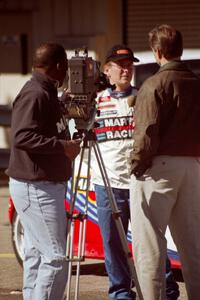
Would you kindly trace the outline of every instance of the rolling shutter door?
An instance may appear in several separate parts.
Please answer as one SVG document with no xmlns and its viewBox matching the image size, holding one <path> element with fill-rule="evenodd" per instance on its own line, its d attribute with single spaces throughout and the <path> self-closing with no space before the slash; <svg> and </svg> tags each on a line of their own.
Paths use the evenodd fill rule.
<svg viewBox="0 0 200 300">
<path fill-rule="evenodd" d="M 125 39 L 125 43 L 129 45 L 134 51 L 138 51 L 149 50 L 148 45 L 148 32 L 154 27 L 161 24 L 169 24 L 173 26 L 182 32 L 184 41 L 184 48 L 200 48 L 200 1 L 190 0 L 192 1 L 184 0 L 177 0 L 176 2 L 173 0 L 164 1 L 160 2 L 160 0 L 149 1 L 147 0 L 126 0 L 125 7 L 125 19 L 124 23 Z"/>
</svg>

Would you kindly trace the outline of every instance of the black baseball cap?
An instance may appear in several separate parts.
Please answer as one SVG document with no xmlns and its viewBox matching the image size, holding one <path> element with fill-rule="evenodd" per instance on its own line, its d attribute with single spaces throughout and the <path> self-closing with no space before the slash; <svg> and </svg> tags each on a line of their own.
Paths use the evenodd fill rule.
<svg viewBox="0 0 200 300">
<path fill-rule="evenodd" d="M 135 57 L 134 56 L 133 51 L 128 47 L 124 45 L 115 45 L 109 50 L 106 56 L 106 60 L 105 63 L 108 63 L 110 61 L 114 61 L 112 62 L 118 61 L 124 59 L 130 59 L 134 62 L 139 62 L 139 59 Z"/>
</svg>

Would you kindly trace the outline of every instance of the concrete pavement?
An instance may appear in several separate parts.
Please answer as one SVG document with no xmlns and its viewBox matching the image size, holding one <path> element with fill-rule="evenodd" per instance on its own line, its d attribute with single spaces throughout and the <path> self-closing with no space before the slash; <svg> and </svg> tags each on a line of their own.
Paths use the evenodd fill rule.
<svg viewBox="0 0 200 300">
<path fill-rule="evenodd" d="M 11 240 L 11 229 L 10 225 L 8 221 L 8 206 L 9 192 L 7 186 L 0 187 L 0 256 L 0 300 L 22 300 L 22 295 L 21 291 L 22 287 L 22 277 L 23 273 L 21 268 L 16 259 L 13 250 Z M 80 284 L 79 291 L 79 300 L 108 300 L 107 292 L 108 286 L 108 279 L 105 272 L 104 265 L 103 261 L 93 260 L 89 260 L 87 259 L 81 266 Z M 180 300 L 187 300 L 184 283 L 179 282 L 181 293 Z M 74 287 L 75 275 L 73 275 L 72 278 L 71 300 L 74 299 Z"/>
</svg>

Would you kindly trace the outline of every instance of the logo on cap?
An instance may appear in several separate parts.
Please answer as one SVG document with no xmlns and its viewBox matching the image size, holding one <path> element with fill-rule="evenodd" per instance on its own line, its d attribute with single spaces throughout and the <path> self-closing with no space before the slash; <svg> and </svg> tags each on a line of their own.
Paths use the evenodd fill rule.
<svg viewBox="0 0 200 300">
<path fill-rule="evenodd" d="M 126 49 L 120 49 L 122 50 L 117 50 L 116 53 L 119 54 L 128 54 L 131 52 Z"/>
</svg>

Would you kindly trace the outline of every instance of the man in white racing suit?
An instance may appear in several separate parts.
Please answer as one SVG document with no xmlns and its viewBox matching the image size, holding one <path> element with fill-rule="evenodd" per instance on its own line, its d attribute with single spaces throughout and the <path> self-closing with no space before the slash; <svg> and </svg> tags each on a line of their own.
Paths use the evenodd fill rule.
<svg viewBox="0 0 200 300">
<path fill-rule="evenodd" d="M 100 113 L 96 119 L 98 126 L 95 131 L 112 190 L 118 208 L 121 212 L 121 219 L 126 235 L 128 230 L 128 225 L 130 218 L 129 199 L 130 177 L 130 168 L 131 164 L 130 159 L 133 146 L 133 141 L 132 137 L 134 128 L 133 109 L 128 104 L 137 93 L 137 89 L 130 84 L 134 70 L 134 63 L 139 61 L 133 54 L 131 49 L 123 45 L 116 45 L 108 51 L 104 68 L 104 72 L 107 76 L 111 84 L 114 84 L 114 89 L 109 88 L 99 93 L 96 99 L 98 109 Z M 98 218 L 103 240 L 105 259 L 105 264 L 109 279 L 109 289 L 108 293 L 110 298 L 115 299 L 132 300 L 136 298 L 135 292 L 131 289 L 134 285 L 132 282 L 127 259 L 124 253 L 114 219 L 113 218 L 109 200 L 99 167 L 95 158 L 92 163 L 92 179 L 95 188 Z M 169 259 L 167 262 L 167 271 L 166 275 L 167 282 L 166 299 L 171 300 L 177 299 L 179 294 L 178 287 L 172 276 Z"/>
</svg>

